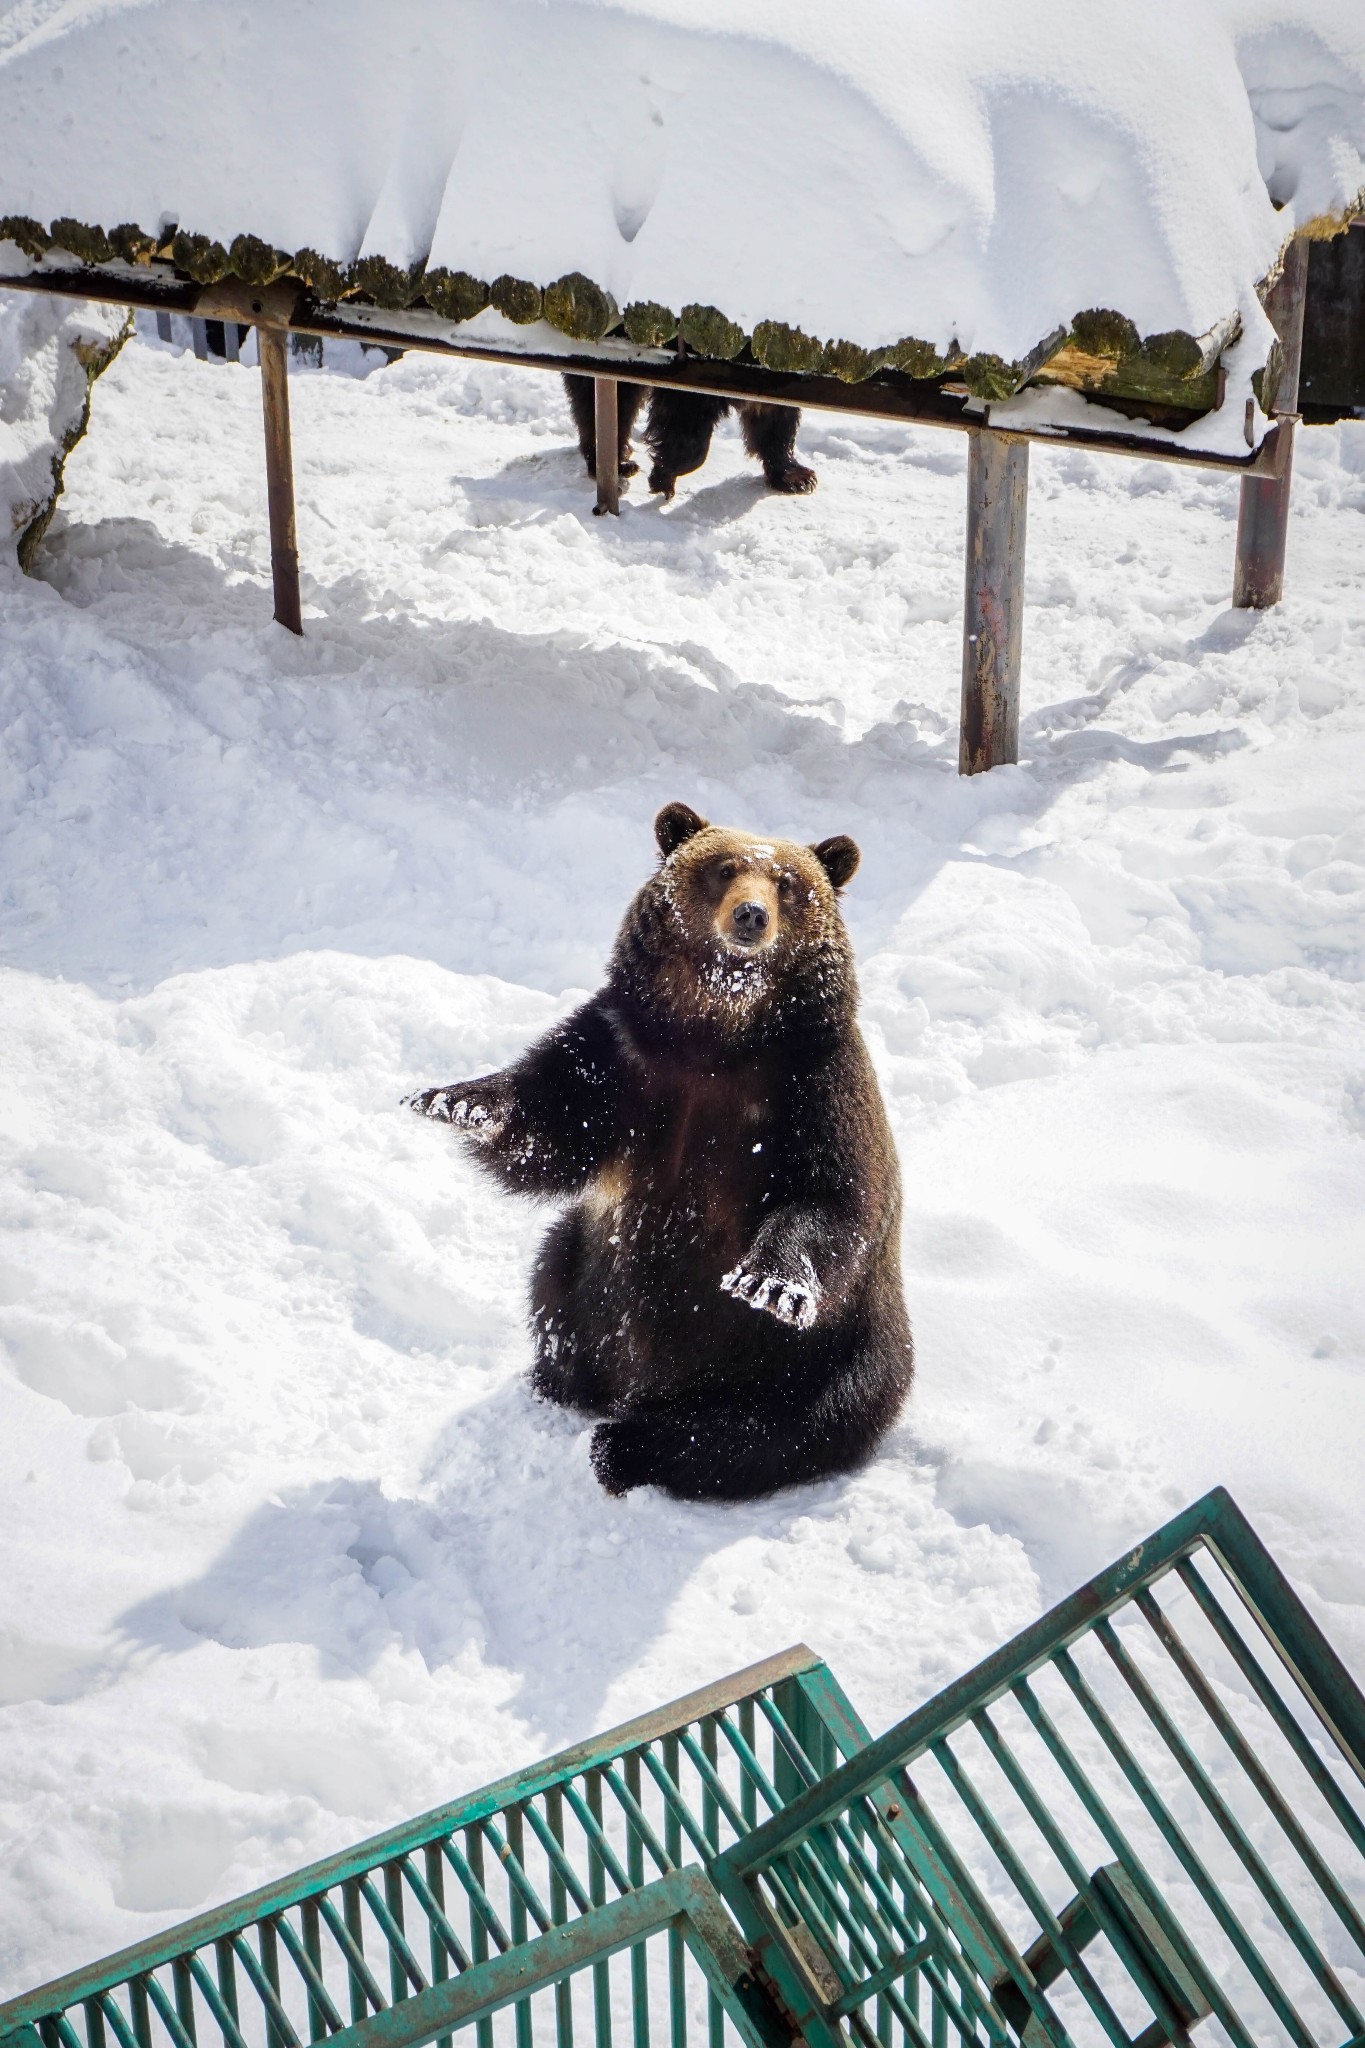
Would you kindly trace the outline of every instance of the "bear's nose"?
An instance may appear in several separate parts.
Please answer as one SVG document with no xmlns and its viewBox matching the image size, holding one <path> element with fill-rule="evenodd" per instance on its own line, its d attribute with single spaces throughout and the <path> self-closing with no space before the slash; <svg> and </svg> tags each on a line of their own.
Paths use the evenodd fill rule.
<svg viewBox="0 0 1365 2048">
<path fill-rule="evenodd" d="M 732 920 L 740 935 L 746 938 L 756 938 L 766 931 L 770 920 L 768 910 L 758 902 L 748 901 L 736 905 L 732 914 Z"/>
</svg>

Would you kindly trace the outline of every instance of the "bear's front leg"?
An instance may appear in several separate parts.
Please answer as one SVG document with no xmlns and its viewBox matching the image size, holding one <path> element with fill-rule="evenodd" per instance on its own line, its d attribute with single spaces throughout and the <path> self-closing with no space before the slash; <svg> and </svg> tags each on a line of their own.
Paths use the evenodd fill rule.
<svg viewBox="0 0 1365 2048">
<path fill-rule="evenodd" d="M 745 1254 L 720 1280 L 720 1290 L 755 1310 L 768 1312 L 786 1325 L 805 1332 L 842 1299 L 862 1268 L 868 1248 L 866 1240 L 846 1221 L 818 1208 L 781 1210 L 768 1217 Z"/>
<path fill-rule="evenodd" d="M 511 1191 L 548 1198 L 581 1192 L 616 1142 L 621 1056 L 610 1017 L 596 998 L 549 1031 L 512 1066 L 481 1078 L 421 1090 L 406 1099 L 415 1112 L 453 1125 L 471 1142 L 475 1160 Z"/>
</svg>

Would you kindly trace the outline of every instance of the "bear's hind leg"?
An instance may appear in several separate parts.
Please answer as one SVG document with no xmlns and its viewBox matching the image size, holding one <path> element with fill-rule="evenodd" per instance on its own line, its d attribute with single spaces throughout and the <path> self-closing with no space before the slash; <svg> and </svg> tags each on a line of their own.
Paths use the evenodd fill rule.
<svg viewBox="0 0 1365 2048">
<path fill-rule="evenodd" d="M 741 430 L 747 452 L 762 463 L 766 481 L 773 490 L 788 494 L 808 493 L 816 488 L 816 472 L 795 460 L 795 441 L 800 421 L 800 411 L 796 407 L 749 402 L 739 406 Z"/>
<path fill-rule="evenodd" d="M 780 1488 L 851 1470 L 865 1463 L 898 1412 L 911 1377 L 911 1353 L 907 1335 L 903 1348 L 895 1342 L 861 1355 L 803 1400 L 799 1391 L 785 1387 L 775 1396 L 756 1386 L 742 1395 L 642 1407 L 601 1423 L 593 1435 L 591 1455 L 596 1476 L 607 1492 L 620 1495 L 639 1485 L 652 1484 L 681 1499 L 740 1500 L 758 1498 Z"/>
<path fill-rule="evenodd" d="M 715 424 L 731 409 L 729 400 L 696 393 L 656 388 L 652 395 L 644 436 L 654 458 L 649 478 L 649 490 L 669 499 L 673 496 L 678 476 L 698 470 L 706 460 Z"/>
<path fill-rule="evenodd" d="M 594 1331 L 584 1328 L 577 1292 L 584 1256 L 582 1211 L 573 1207 L 558 1218 L 545 1235 L 538 1253 L 531 1283 L 530 1317 L 535 1353 L 531 1374 L 531 1385 L 537 1397 L 593 1414 L 604 1413 L 610 1397 L 600 1366 L 602 1351 Z"/>
</svg>

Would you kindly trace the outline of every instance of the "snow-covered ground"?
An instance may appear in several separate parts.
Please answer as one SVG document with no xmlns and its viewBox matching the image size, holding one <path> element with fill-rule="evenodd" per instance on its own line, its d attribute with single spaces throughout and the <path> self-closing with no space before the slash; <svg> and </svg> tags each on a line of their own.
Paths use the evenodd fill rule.
<svg viewBox="0 0 1365 2048">
<path fill-rule="evenodd" d="M 619 523 L 595 520 L 558 388 L 529 374 L 408 359 L 363 381 L 300 371 L 292 386 L 307 634 L 298 644 L 270 624 L 257 375 L 131 345 L 104 378 L 35 582 L 0 570 L 0 1045 L 0 1830 L 0 1994 L 17 1989 L 797 1638 L 825 1653 L 871 1723 L 883 1726 L 1212 1482 L 1228 1482 L 1358 1672 L 1365 1667 L 1362 915 L 1365 911 L 1365 423 L 1301 439 L 1286 604 L 1263 618 L 1229 611 L 1235 482 L 1058 450 L 1033 455 L 1022 766 L 964 783 L 955 774 L 965 448 L 960 437 L 808 416 L 799 445 L 821 474 L 811 500 L 767 497 L 730 433 L 668 509 L 633 494 Z M 865 853 L 846 905 L 908 1190 L 904 1254 L 920 1377 L 902 1422 L 863 1475 L 735 1509 L 600 1494 L 575 1420 L 529 1401 L 520 1301 L 540 1218 L 477 1182 L 449 1135 L 399 1110 L 403 1090 L 497 1064 L 596 981 L 622 908 L 651 863 L 651 815 L 675 796 L 727 822 L 810 837 L 852 831 Z"/>
</svg>

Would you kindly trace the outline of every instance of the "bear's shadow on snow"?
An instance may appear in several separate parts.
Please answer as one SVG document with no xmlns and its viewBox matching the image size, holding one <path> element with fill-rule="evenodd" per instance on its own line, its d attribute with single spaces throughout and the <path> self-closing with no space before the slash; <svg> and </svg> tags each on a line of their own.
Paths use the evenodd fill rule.
<svg viewBox="0 0 1365 2048">
<path fill-rule="evenodd" d="M 500 1673 L 514 1681 L 510 1696 L 497 1687 L 499 1711 L 513 1710 L 551 1748 L 581 1737 L 600 1725 L 605 1698 L 616 1678 L 638 1668 L 684 1588 L 719 1554 L 750 1536 L 782 1537 L 800 1516 L 832 1511 L 850 1482 L 846 1477 L 794 1488 L 750 1504 L 679 1503 L 648 1488 L 616 1500 L 600 1491 L 587 1461 L 587 1419 L 535 1401 L 519 1375 L 449 1420 L 429 1448 L 420 1499 L 389 1494 L 378 1480 L 340 1477 L 282 1489 L 249 1516 L 206 1572 L 130 1606 L 115 1625 L 118 1658 L 189 1654 L 211 1642 L 233 1650 L 304 1644 L 316 1653 L 319 1680 L 345 1681 L 373 1672 L 383 1659 L 403 1659 L 431 1674 L 475 1654 L 495 1687 Z M 751 1655 L 786 1646 L 763 1641 Z"/>
</svg>

